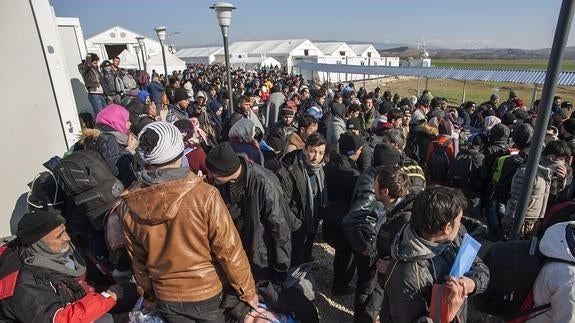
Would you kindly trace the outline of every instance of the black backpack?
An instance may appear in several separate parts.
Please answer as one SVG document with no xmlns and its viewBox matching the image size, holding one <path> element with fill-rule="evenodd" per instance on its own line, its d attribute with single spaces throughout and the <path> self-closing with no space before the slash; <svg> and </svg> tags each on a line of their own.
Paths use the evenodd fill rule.
<svg viewBox="0 0 575 323">
<path fill-rule="evenodd" d="M 518 153 L 514 154 L 511 154 L 502 156 L 498 158 L 493 166 L 491 180 L 493 187 L 494 196 L 498 199 L 499 202 L 505 202 L 509 200 L 511 192 L 512 181 L 516 172 L 526 161 L 526 157 L 522 154 Z"/>
<path fill-rule="evenodd" d="M 118 199 L 124 188 L 121 182 L 115 177 L 110 169 L 102 158 L 97 152 L 89 150 L 84 150 L 80 151 L 76 151 L 61 160 L 55 171 L 55 173 L 65 193 L 72 198 L 82 214 L 87 217 L 95 228 L 99 230 L 103 228 L 103 215 L 110 210 Z"/>
<path fill-rule="evenodd" d="M 501 241 L 490 246 L 484 251 L 479 251 L 486 253 L 481 257 L 489 269 L 490 279 L 488 287 L 484 293 L 474 296 L 473 301 L 479 311 L 499 317 L 507 321 L 526 318 L 532 315 L 538 315 L 551 308 L 549 303 L 534 308 L 532 288 L 539 272 L 546 262 L 563 262 L 573 264 L 565 260 L 545 257 L 538 251 L 538 238 L 526 240 Z"/>
<path fill-rule="evenodd" d="M 480 157 L 480 152 L 468 150 L 462 150 L 451 163 L 448 170 L 447 179 L 449 186 L 462 189 L 464 191 L 469 191 L 473 190 L 474 183 L 477 183 L 477 169 L 475 165 Z"/>
<path fill-rule="evenodd" d="M 447 153 L 448 146 L 452 143 L 452 139 L 448 139 L 447 141 L 440 145 L 434 142 L 435 148 L 427 166 L 427 171 L 430 181 L 434 182 L 437 181 L 444 181 L 446 180 L 451 161 Z"/>
</svg>

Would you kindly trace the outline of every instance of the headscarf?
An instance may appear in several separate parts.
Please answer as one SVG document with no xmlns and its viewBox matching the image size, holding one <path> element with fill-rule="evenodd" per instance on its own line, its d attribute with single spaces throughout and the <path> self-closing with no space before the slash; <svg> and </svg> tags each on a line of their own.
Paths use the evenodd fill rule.
<svg viewBox="0 0 575 323">
<path fill-rule="evenodd" d="M 97 115 L 96 120 L 96 124 L 106 125 L 123 134 L 127 135 L 129 134 L 129 130 L 126 125 L 126 124 L 129 119 L 129 114 L 128 110 L 121 106 L 116 104 L 111 104 L 106 107 Z"/>
<path fill-rule="evenodd" d="M 230 128 L 228 136 L 231 139 L 236 139 L 243 143 L 251 143 L 254 141 L 255 133 L 255 124 L 250 119 L 244 118 L 238 121 Z"/>
</svg>

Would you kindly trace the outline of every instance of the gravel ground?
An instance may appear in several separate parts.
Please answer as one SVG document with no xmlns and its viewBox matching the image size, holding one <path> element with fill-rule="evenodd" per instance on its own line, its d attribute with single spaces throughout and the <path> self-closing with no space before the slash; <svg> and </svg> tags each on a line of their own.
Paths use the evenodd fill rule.
<svg viewBox="0 0 575 323">
<path fill-rule="evenodd" d="M 326 243 L 320 242 L 314 243 L 313 254 L 315 260 L 314 273 L 314 277 L 316 281 L 318 291 L 315 303 L 320 316 L 320 322 L 329 323 L 336 322 L 340 323 L 349 322 L 353 322 L 353 295 L 345 296 L 333 296 L 331 293 L 331 285 L 333 274 L 333 263 L 334 249 Z M 470 323 L 502 323 L 502 321 L 470 309 L 467 322 Z"/>
</svg>

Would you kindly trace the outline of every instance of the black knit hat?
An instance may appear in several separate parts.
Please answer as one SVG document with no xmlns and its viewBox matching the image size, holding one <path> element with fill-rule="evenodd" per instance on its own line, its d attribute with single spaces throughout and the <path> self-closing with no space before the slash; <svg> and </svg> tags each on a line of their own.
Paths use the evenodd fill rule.
<svg viewBox="0 0 575 323">
<path fill-rule="evenodd" d="M 209 170 L 213 173 L 220 176 L 229 176 L 238 170 L 240 166 L 240 162 L 239 158 L 227 141 L 213 148 L 208 154 L 206 158 L 206 165 Z"/>
<path fill-rule="evenodd" d="M 174 102 L 178 102 L 184 100 L 188 100 L 189 98 L 188 94 L 185 90 L 180 88 L 176 88 L 175 90 L 174 97 Z"/>
<path fill-rule="evenodd" d="M 351 130 L 356 130 L 361 131 L 361 121 L 357 118 L 351 118 L 347 120 L 346 125 L 346 129 Z"/>
<path fill-rule="evenodd" d="M 341 135 L 338 141 L 339 145 L 339 152 L 341 155 L 350 156 L 354 154 L 362 145 L 362 140 L 360 136 L 354 133 L 350 132 L 346 132 Z"/>
<path fill-rule="evenodd" d="M 38 241 L 57 227 L 66 222 L 59 210 L 53 209 L 46 210 L 40 210 L 30 213 L 26 213 L 22 218 L 18 224 L 16 235 L 24 245 L 28 246 Z"/>
<path fill-rule="evenodd" d="M 376 167 L 383 166 L 395 166 L 399 163 L 400 159 L 400 154 L 399 150 L 392 145 L 387 143 L 382 143 L 384 144 L 379 144 L 375 147 L 373 156 L 373 160 L 372 164 Z"/>
<path fill-rule="evenodd" d="M 566 119 L 562 124 L 564 129 L 571 134 L 575 134 L 575 119 Z"/>
</svg>

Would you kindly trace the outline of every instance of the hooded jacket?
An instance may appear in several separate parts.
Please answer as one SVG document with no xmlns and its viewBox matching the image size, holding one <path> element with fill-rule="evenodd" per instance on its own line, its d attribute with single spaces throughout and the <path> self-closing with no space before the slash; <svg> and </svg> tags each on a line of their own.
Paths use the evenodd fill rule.
<svg viewBox="0 0 575 323">
<path fill-rule="evenodd" d="M 484 164 L 490 175 L 494 164 L 497 159 L 505 154 L 506 150 L 510 145 L 509 144 L 510 129 L 506 126 L 502 124 L 496 124 L 491 130 L 488 135 L 488 146 L 484 150 Z"/>
<path fill-rule="evenodd" d="M 430 144 L 435 138 L 438 134 L 437 128 L 434 128 L 425 123 L 418 125 L 411 128 L 407 138 L 405 149 L 406 155 L 416 161 L 423 166 L 425 163 L 425 159 L 428 148 Z"/>
<path fill-rule="evenodd" d="M 281 91 L 277 91 L 276 92 L 274 88 L 274 92 L 272 92 L 267 101 L 266 107 L 265 118 L 266 126 L 267 128 L 271 127 L 274 123 L 278 121 L 279 114 L 281 105 L 287 100 L 285 96 Z"/>
<path fill-rule="evenodd" d="M 338 141 L 340 137 L 346 130 L 346 124 L 344 120 L 345 108 L 344 104 L 334 103 L 332 109 L 332 117 L 327 125 L 326 137 L 328 148 L 333 151 L 338 151 Z"/>
<path fill-rule="evenodd" d="M 136 281 L 144 290 L 144 297 L 150 300 L 156 299 L 171 302 L 196 302 L 212 298 L 222 291 L 222 286 L 226 279 L 241 300 L 247 301 L 255 297 L 255 284 L 252 276 L 248 259 L 243 249 L 239 247 L 242 243 L 228 210 L 216 188 L 204 183 L 203 179 L 190 172 L 185 178 L 163 181 L 147 187 L 141 180 L 122 194 L 124 213 L 123 219 L 126 248 L 131 257 Z"/>
<path fill-rule="evenodd" d="M 434 283 L 444 283 L 444 276 L 449 274 L 459 248 L 466 232 L 462 224 L 456 238 L 450 243 L 439 244 L 427 241 L 416 234 L 409 223 L 401 229 L 392 244 L 391 249 L 392 259 L 389 264 L 384 287 L 386 295 L 390 295 L 389 300 L 389 313 L 384 313 L 382 317 L 392 317 L 394 323 L 428 322 L 433 322 L 428 316 L 428 309 L 430 305 L 432 287 Z M 475 289 L 471 295 L 481 293 L 486 290 L 489 280 L 489 271 L 480 258 L 476 257 L 471 268 L 465 275 L 475 282 Z M 463 304 L 457 316 L 462 323 L 466 322 L 467 316 L 467 299 Z"/>
<path fill-rule="evenodd" d="M 545 323 L 560 322 L 571 323 L 575 322 L 575 291 L 572 289 L 575 284 L 575 264 L 571 264 L 553 261 L 546 263 L 540 271 L 533 286 L 534 307 L 550 304 L 551 308 L 547 311 L 527 321 L 527 323 Z M 547 229 L 539 245 L 539 250 L 544 256 L 570 262 L 575 262 L 575 258 L 568 244 L 567 227 L 575 225 L 575 222 L 566 222 L 556 224 Z"/>
</svg>

